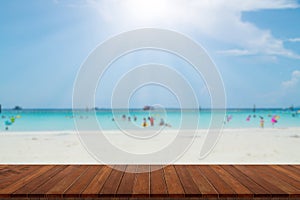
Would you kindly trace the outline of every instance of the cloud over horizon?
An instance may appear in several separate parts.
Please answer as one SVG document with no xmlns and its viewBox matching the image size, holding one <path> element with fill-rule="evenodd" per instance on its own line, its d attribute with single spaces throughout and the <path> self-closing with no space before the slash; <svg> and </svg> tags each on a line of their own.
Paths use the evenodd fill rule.
<svg viewBox="0 0 300 200">
<path fill-rule="evenodd" d="M 142 1 L 138 0 L 86 0 L 86 3 L 93 8 L 97 9 L 100 15 L 105 21 L 109 28 L 123 31 L 143 27 L 162 27 L 181 31 L 194 32 L 198 34 L 234 47 L 227 49 L 219 49 L 218 53 L 233 56 L 258 55 L 280 56 L 297 59 L 300 59 L 300 55 L 284 47 L 284 41 L 275 37 L 269 29 L 261 29 L 251 22 L 245 21 L 241 18 L 244 12 L 252 12 L 264 10 L 291 9 L 300 8 L 296 0 L 279 0 L 275 1 L 271 0 L 221 0 L 217 1 L 205 0 L 200 1 L 194 0 L 187 1 L 179 0 L 146 0 Z"/>
<path fill-rule="evenodd" d="M 291 38 L 287 40 L 290 42 L 300 42 L 300 38 Z"/>
<path fill-rule="evenodd" d="M 291 88 L 297 85 L 300 81 L 300 71 L 298 70 L 294 70 L 296 71 L 293 71 L 291 75 L 291 79 L 286 81 L 282 82 L 282 86 L 285 88 Z"/>
</svg>

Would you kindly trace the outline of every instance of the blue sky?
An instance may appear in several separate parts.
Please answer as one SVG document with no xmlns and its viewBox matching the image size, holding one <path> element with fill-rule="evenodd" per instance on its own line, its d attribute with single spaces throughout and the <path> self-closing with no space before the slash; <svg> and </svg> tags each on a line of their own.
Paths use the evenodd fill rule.
<svg viewBox="0 0 300 200">
<path fill-rule="evenodd" d="M 112 36 L 122 32 L 144 27 L 153 27 L 169 29 L 185 34 L 202 45 L 216 64 L 224 81 L 228 107 L 252 107 L 253 103 L 258 107 L 287 107 L 291 105 L 300 106 L 300 100 L 300 2 L 293 0 L 205 0 L 201 1 L 193 0 L 188 1 L 172 0 L 109 0 L 29 0 L 25 1 L 11 0 L 3 0 L 0 6 L 0 67 L 1 71 L 0 82 L 0 103 L 3 107 L 8 108 L 18 105 L 30 108 L 67 108 L 72 106 L 72 94 L 74 81 L 82 63 L 96 46 Z M 113 65 L 104 78 L 105 86 L 100 88 L 96 95 L 96 107 L 110 107 L 111 90 L 120 76 L 132 67 L 149 62 L 156 62 L 173 66 L 189 80 L 196 91 L 202 107 L 208 107 L 210 100 L 202 79 L 198 80 L 188 68 L 185 63 L 176 57 L 159 52 L 144 51 L 125 57 Z M 178 106 L 176 99 L 170 92 L 156 86 L 151 86 L 139 89 L 130 100 L 131 107 L 140 107 L 146 104 L 159 104 L 172 107 Z"/>
</svg>

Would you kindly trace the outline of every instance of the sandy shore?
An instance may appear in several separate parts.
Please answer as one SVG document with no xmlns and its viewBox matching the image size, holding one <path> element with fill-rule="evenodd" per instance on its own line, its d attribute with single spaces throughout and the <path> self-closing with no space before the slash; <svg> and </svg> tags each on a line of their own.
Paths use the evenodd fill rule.
<svg viewBox="0 0 300 200">
<path fill-rule="evenodd" d="M 200 151 L 207 132 L 199 129 L 191 146 L 176 162 L 179 164 L 272 164 L 300 164 L 300 128 L 290 128 L 286 129 L 224 129 L 222 134 L 215 147 L 207 157 L 200 159 Z M 72 131 L 42 132 L 11 132 L 0 132 L 0 164 L 21 164 L 25 163 L 32 164 L 36 164 L 40 163 L 47 164 L 99 164 L 87 151 L 76 133 Z M 149 140 L 142 140 L 144 141 L 126 139 L 126 137 L 123 133 L 116 131 L 105 133 L 111 143 L 120 149 L 132 153 L 138 152 L 146 154 L 163 148 L 168 145 L 172 145 L 172 138 L 176 137 L 176 132 L 168 130 L 156 136 Z M 186 136 L 180 136 L 180 141 L 191 140 L 192 135 L 192 131 L 186 131 Z M 108 149 L 102 149 L 103 153 Z"/>
</svg>

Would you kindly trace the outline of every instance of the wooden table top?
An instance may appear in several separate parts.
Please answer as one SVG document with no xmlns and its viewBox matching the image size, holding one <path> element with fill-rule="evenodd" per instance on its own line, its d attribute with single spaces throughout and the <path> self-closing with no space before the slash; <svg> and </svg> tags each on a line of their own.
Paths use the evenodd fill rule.
<svg viewBox="0 0 300 200">
<path fill-rule="evenodd" d="M 0 165 L 0 198 L 42 198 L 46 199 L 55 198 L 136 198 L 201 198 L 223 199 L 226 198 L 241 199 L 264 198 L 268 199 L 273 198 L 289 198 L 300 199 L 300 165 L 171 165 L 152 172 L 150 169 L 158 166 L 144 165 L 120 165 L 116 166 L 119 170 L 113 169 L 105 165 Z M 129 173 L 135 171 L 141 171 L 141 170 L 149 172 L 139 173 Z"/>
</svg>

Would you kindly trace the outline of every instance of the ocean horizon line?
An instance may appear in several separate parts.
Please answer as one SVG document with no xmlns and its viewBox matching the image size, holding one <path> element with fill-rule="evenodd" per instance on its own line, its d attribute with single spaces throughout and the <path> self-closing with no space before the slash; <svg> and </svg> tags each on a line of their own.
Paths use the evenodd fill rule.
<svg viewBox="0 0 300 200">
<path fill-rule="evenodd" d="M 42 107 L 35 108 L 29 107 L 31 108 L 23 108 L 19 109 L 11 108 L 3 108 L 2 106 L 2 111 L 22 111 L 41 110 L 46 110 L 50 111 L 51 110 L 56 111 L 54 110 L 61 111 L 70 111 L 74 110 L 81 111 L 90 111 L 94 110 L 99 111 L 120 110 L 135 110 L 148 111 L 141 108 L 135 108 L 137 107 L 131 108 L 101 108 L 97 107 L 93 108 L 40 108 Z M 299 106 L 291 108 L 292 107 L 283 107 L 285 108 L 279 107 L 258 107 L 254 109 L 253 107 L 239 107 L 219 108 L 211 108 L 207 107 L 195 108 L 184 108 L 170 107 L 166 107 L 162 109 L 171 110 L 231 110 L 229 111 L 236 110 L 250 110 L 254 111 L 259 110 L 291 110 L 291 111 L 300 109 L 300 106 L 298 107 Z M 159 109 L 154 108 L 153 110 L 161 110 L 161 108 L 157 108 Z"/>
</svg>

